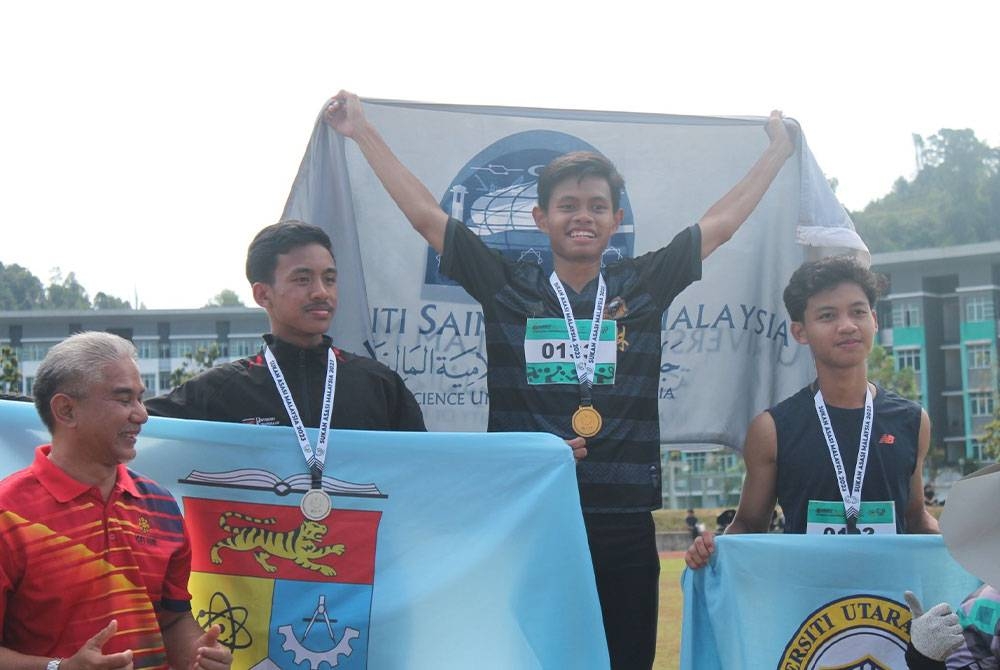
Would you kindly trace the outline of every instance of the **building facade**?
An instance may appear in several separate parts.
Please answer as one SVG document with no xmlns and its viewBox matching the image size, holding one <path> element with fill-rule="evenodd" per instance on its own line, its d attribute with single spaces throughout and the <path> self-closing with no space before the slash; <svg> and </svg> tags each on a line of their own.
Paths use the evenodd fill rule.
<svg viewBox="0 0 1000 670">
<path fill-rule="evenodd" d="M 907 367 L 914 370 L 922 402 L 932 421 L 932 454 L 934 464 L 968 471 L 985 460 L 979 441 L 985 425 L 993 419 L 997 392 L 998 303 L 1000 299 L 1000 241 L 933 249 L 873 254 L 873 268 L 890 278 L 890 289 L 878 306 L 880 343 L 893 355 L 897 369 Z"/>
<path fill-rule="evenodd" d="M 149 397 L 171 390 L 170 376 L 172 372 L 191 362 L 190 356 L 200 348 L 217 347 L 220 355 L 215 362 L 222 362 L 256 353 L 262 344 L 261 335 L 269 330 L 267 315 L 262 309 L 241 307 L 211 307 L 198 309 L 172 310 L 56 310 L 0 311 L 0 345 L 10 346 L 18 358 L 21 375 L 21 393 L 31 395 L 35 373 L 50 347 L 72 334 L 83 331 L 105 331 L 114 333 L 132 341 L 138 350 L 140 373 Z"/>
</svg>

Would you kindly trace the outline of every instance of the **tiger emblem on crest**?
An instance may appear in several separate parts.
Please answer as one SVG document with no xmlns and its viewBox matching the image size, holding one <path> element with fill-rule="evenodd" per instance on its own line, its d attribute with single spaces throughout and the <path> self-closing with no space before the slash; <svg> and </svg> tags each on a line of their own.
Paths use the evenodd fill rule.
<svg viewBox="0 0 1000 670">
<path fill-rule="evenodd" d="M 328 530 L 327 525 L 311 520 L 305 520 L 296 528 L 285 531 L 276 531 L 265 527 L 277 523 L 275 518 L 260 519 L 232 511 L 226 511 L 219 517 L 219 525 L 229 536 L 215 543 L 210 550 L 211 563 L 218 565 L 223 562 L 220 550 L 227 549 L 252 553 L 257 563 L 268 573 L 275 573 L 278 568 L 267 561 L 271 558 L 278 557 L 293 561 L 298 566 L 319 572 L 327 577 L 336 576 L 336 571 L 333 567 L 313 562 L 331 554 L 342 555 L 345 550 L 345 544 L 320 545 Z M 242 526 L 229 526 L 230 517 L 256 525 Z"/>
</svg>

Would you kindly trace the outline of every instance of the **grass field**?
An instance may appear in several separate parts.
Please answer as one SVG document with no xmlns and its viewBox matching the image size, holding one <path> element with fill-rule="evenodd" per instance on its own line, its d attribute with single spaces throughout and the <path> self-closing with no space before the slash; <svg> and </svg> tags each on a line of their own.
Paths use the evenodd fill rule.
<svg viewBox="0 0 1000 670">
<path fill-rule="evenodd" d="M 659 602 L 659 616 L 656 659 L 654 665 L 654 670 L 676 670 L 679 666 L 679 657 L 682 613 L 682 599 L 679 579 L 684 566 L 684 561 L 680 552 L 660 556 L 661 568 Z"/>
</svg>

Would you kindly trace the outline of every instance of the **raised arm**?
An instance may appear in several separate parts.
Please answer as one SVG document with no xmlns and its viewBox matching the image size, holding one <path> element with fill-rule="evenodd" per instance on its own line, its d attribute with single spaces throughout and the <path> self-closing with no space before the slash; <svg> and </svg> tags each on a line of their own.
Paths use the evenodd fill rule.
<svg viewBox="0 0 1000 670">
<path fill-rule="evenodd" d="M 924 500 L 922 472 L 924 461 L 929 449 L 930 439 L 930 421 L 926 412 L 922 410 L 918 439 L 918 449 L 915 467 L 910 479 L 908 507 L 905 512 L 907 524 L 907 533 L 914 534 L 918 533 L 935 534 L 940 532 L 938 522 L 926 508 Z"/>
<path fill-rule="evenodd" d="M 359 97 L 351 93 L 342 90 L 329 102 L 324 116 L 328 124 L 340 134 L 355 141 L 373 170 L 389 194 L 417 232 L 440 254 L 443 250 L 445 233 L 448 217 L 432 194 L 394 154 L 374 127 L 366 120 Z"/>
<path fill-rule="evenodd" d="M 731 238 L 754 210 L 789 156 L 793 154 L 795 146 L 780 111 L 771 111 L 765 129 L 771 141 L 768 147 L 746 175 L 728 192 L 705 213 L 699 222 L 702 241 L 701 256 L 704 260 L 716 249 Z"/>
<path fill-rule="evenodd" d="M 777 473 L 777 439 L 774 421 L 769 412 L 763 412 L 755 418 L 749 427 L 743 450 L 746 472 L 736 515 L 723 534 L 764 533 L 768 531 L 772 512 L 775 508 Z M 707 564 L 714 549 L 714 533 L 706 531 L 692 543 L 685 555 L 686 564 L 693 569 L 698 569 Z"/>
</svg>

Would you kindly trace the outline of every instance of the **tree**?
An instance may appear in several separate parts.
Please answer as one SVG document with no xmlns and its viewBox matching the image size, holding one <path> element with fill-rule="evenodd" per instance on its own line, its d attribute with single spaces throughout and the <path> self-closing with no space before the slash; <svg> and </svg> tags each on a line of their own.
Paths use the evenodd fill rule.
<svg viewBox="0 0 1000 670">
<path fill-rule="evenodd" d="M 214 365 L 215 360 L 221 356 L 221 350 L 218 344 L 214 343 L 208 347 L 199 347 L 193 352 L 186 354 L 180 366 L 171 372 L 169 379 L 171 387 L 175 388 L 194 377 L 201 372 L 210 368 Z"/>
<path fill-rule="evenodd" d="M 0 348 L 0 391 L 11 393 L 21 393 L 21 377 L 18 360 L 13 348 L 8 345 L 2 345 Z"/>
<path fill-rule="evenodd" d="M 0 262 L 0 310 L 28 310 L 44 307 L 46 297 L 42 282 L 28 270 L 20 265 L 12 264 L 5 266 Z"/>
<path fill-rule="evenodd" d="M 913 369 L 904 367 L 897 370 L 892 356 L 881 345 L 875 344 L 868 358 L 868 378 L 882 387 L 892 391 L 905 398 L 915 401 L 919 396 L 919 391 Z"/>
<path fill-rule="evenodd" d="M 93 304 L 93 308 L 97 310 L 108 309 L 132 309 L 131 304 L 127 301 L 99 291 L 94 297 Z"/>
<path fill-rule="evenodd" d="M 64 280 L 58 267 L 53 270 L 52 280 L 46 291 L 46 308 L 51 309 L 81 310 L 92 308 L 86 289 L 76 280 L 75 273 L 70 272 Z"/>
<path fill-rule="evenodd" d="M 944 129 L 925 139 L 915 135 L 918 171 L 912 182 L 900 177 L 888 195 L 869 204 L 863 211 L 851 214 L 859 232 L 873 251 L 885 251 L 943 246 L 987 241 L 1000 238 L 1000 231 L 995 223 L 1000 214 L 1000 149 L 991 147 L 977 138 L 971 129 Z"/>
<path fill-rule="evenodd" d="M 994 393 L 994 412 L 992 420 L 984 426 L 982 435 L 979 439 L 983 454 L 995 460 L 1000 460 L 1000 393 Z M 996 369 L 995 373 L 1000 379 L 1000 369 Z"/>
<path fill-rule="evenodd" d="M 87 291 L 78 281 L 72 271 L 64 279 L 59 268 L 53 270 L 50 285 L 44 289 L 42 282 L 28 270 L 16 264 L 5 265 L 0 262 L 0 310 L 65 309 L 132 309 L 131 304 L 127 301 L 103 292 L 98 292 L 95 296 L 92 305 Z"/>
<path fill-rule="evenodd" d="M 1000 459 L 1000 405 L 995 409 L 993 420 L 984 427 L 984 432 L 979 441 L 984 454 L 995 460 Z"/>
<path fill-rule="evenodd" d="M 206 304 L 205 307 L 241 307 L 245 306 L 244 304 L 235 291 L 228 289 L 223 289 Z"/>
</svg>

